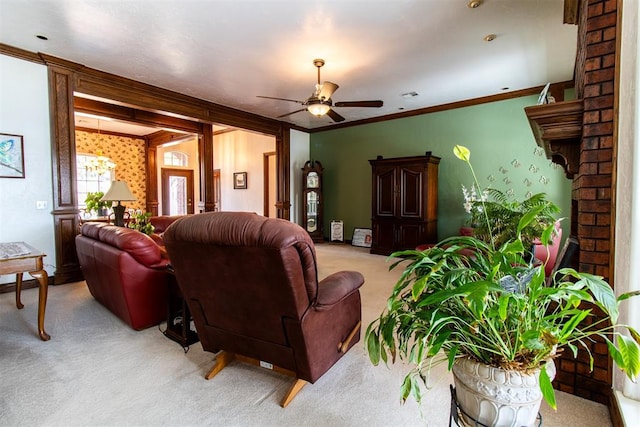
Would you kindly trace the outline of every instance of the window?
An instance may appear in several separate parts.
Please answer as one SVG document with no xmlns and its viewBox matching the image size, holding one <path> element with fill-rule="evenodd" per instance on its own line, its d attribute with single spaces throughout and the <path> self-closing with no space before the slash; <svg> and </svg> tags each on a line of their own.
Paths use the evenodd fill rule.
<svg viewBox="0 0 640 427">
<path fill-rule="evenodd" d="M 86 208 L 85 201 L 88 192 L 95 192 L 100 191 L 105 192 L 111 187 L 111 182 L 114 178 L 114 170 L 109 170 L 104 173 L 99 174 L 98 172 L 90 170 L 87 167 L 90 161 L 98 159 L 98 155 L 84 154 L 76 154 L 77 170 L 77 188 L 78 204 L 81 209 Z"/>
<path fill-rule="evenodd" d="M 185 153 L 177 151 L 168 151 L 164 153 L 164 165 L 171 166 L 178 166 L 187 167 L 189 162 L 188 161 L 188 155 Z"/>
</svg>

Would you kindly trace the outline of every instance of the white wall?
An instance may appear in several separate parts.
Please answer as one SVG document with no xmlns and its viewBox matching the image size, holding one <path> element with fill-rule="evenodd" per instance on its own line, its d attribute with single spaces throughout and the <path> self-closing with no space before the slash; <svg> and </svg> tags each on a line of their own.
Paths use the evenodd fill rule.
<svg viewBox="0 0 640 427">
<path fill-rule="evenodd" d="M 0 132 L 5 133 L 23 135 L 25 168 L 25 178 L 0 178 L 0 242 L 24 241 L 48 254 L 44 260 L 48 274 L 52 275 L 55 270 L 55 250 L 52 208 L 52 172 L 47 70 L 46 66 L 21 60 L 0 54 Z M 0 277 L 0 283 L 15 282 L 15 276 L 4 276 Z M 36 210 L 36 201 L 46 201 L 46 209 Z"/>
<path fill-rule="evenodd" d="M 290 183 L 291 221 L 298 224 L 302 223 L 301 210 L 302 178 L 302 169 L 306 161 L 310 159 L 310 134 L 294 130 L 290 130 Z"/>
<path fill-rule="evenodd" d="M 222 211 L 240 211 L 253 212 L 264 215 L 264 152 L 275 152 L 275 137 L 239 130 L 214 136 L 214 169 L 220 169 L 221 189 L 220 202 Z M 234 189 L 233 182 L 233 176 L 234 172 L 247 172 L 247 189 Z"/>
</svg>

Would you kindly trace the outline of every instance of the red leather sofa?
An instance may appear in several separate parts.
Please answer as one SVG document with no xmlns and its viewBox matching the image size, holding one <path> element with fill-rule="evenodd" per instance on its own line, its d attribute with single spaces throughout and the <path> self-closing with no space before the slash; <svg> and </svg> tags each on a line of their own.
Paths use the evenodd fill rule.
<svg viewBox="0 0 640 427">
<path fill-rule="evenodd" d="M 169 261 L 152 238 L 136 230 L 94 222 L 89 222 L 82 225 L 81 232 L 76 238 L 76 248 L 80 265 L 88 287 L 93 297 L 136 331 L 158 324 L 167 318 L 167 288 L 169 281 L 175 279 L 168 269 Z"/>
</svg>

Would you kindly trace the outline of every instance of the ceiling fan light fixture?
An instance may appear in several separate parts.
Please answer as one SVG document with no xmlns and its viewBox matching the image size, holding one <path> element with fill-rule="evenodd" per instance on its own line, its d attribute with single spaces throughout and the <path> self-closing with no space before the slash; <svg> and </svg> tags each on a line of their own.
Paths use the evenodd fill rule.
<svg viewBox="0 0 640 427">
<path fill-rule="evenodd" d="M 308 104 L 307 109 L 312 115 L 320 117 L 327 114 L 330 109 L 330 105 L 321 100 L 312 100 L 314 101 L 309 101 L 309 106 Z"/>
</svg>

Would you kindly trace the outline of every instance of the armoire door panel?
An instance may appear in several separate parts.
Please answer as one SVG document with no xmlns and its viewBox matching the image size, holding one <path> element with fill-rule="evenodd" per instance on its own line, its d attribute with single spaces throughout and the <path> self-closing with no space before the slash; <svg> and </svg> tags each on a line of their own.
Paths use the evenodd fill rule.
<svg viewBox="0 0 640 427">
<path fill-rule="evenodd" d="M 425 243 L 424 238 L 424 224 L 404 223 L 398 226 L 399 243 L 394 250 L 414 249 L 418 246 Z"/>
<path fill-rule="evenodd" d="M 405 168 L 401 168 L 399 171 L 401 175 L 400 180 L 402 184 L 400 187 L 400 200 L 399 213 L 401 218 L 406 219 L 410 218 L 415 219 L 420 219 L 423 215 L 423 201 L 422 197 L 423 185 L 422 178 L 423 174 L 422 171 L 416 171 Z"/>
<path fill-rule="evenodd" d="M 371 253 L 385 254 L 389 254 L 395 250 L 396 232 L 394 222 L 390 221 L 373 222 L 372 233 L 372 241 L 377 243 L 372 248 Z"/>
<path fill-rule="evenodd" d="M 381 171 L 377 176 L 377 186 L 376 199 L 377 201 L 375 215 L 383 217 L 392 217 L 396 215 L 396 178 L 394 169 L 390 169 Z"/>
</svg>

